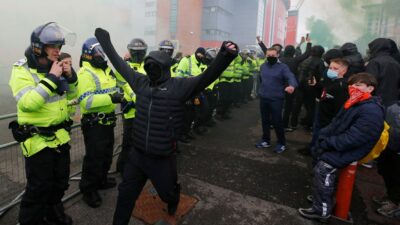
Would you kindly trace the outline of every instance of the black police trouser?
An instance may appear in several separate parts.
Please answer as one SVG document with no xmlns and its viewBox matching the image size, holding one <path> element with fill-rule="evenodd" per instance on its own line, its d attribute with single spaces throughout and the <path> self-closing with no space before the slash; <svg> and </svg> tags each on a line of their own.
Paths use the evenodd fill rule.
<svg viewBox="0 0 400 225">
<path fill-rule="evenodd" d="M 185 135 L 189 133 L 191 129 L 191 126 L 195 118 L 195 111 L 194 107 L 193 102 L 192 100 L 188 100 L 185 105 L 184 110 L 184 119 L 183 123 L 182 134 Z M 190 105 L 189 103 L 188 101 L 190 101 Z"/>
<path fill-rule="evenodd" d="M 240 103 L 242 95 L 242 87 L 241 82 L 234 82 L 232 83 L 233 87 L 233 93 L 232 91 L 233 97 L 233 103 L 236 104 Z"/>
<path fill-rule="evenodd" d="M 195 110 L 195 117 L 194 124 L 194 128 L 198 128 L 200 126 L 204 126 L 207 121 L 208 112 L 209 110 L 209 106 L 208 101 L 206 97 L 202 92 L 198 97 L 200 102 L 200 104 L 194 106 Z"/>
<path fill-rule="evenodd" d="M 137 199 L 141 192 L 147 180 L 150 179 L 160 198 L 165 202 L 169 204 L 179 204 L 179 196 L 180 190 L 179 185 L 177 182 L 177 178 L 176 155 L 172 155 L 167 157 L 152 158 L 134 150 L 131 153 L 123 174 L 123 180 L 118 188 L 119 191 L 116 208 L 113 220 L 113 225 L 124 225 L 128 224 Z"/>
<path fill-rule="evenodd" d="M 35 154 L 30 157 L 25 158 L 25 169 L 27 180 L 26 188 L 20 204 L 19 221 L 21 225 L 29 224 L 30 225 L 35 225 L 39 223 L 46 214 L 46 210 L 47 206 L 55 205 L 60 203 L 65 191 L 68 189 L 68 185 L 70 170 L 70 144 L 64 144 L 56 149 L 52 148 L 46 148 Z"/>
<path fill-rule="evenodd" d="M 246 85 L 246 89 L 247 91 L 246 96 L 246 100 L 251 100 L 252 98 L 251 96 L 253 89 L 254 78 L 251 75 L 251 78 L 250 76 L 248 80 L 247 78 Z"/>
<path fill-rule="evenodd" d="M 233 102 L 233 84 L 228 82 L 222 82 L 218 84 L 219 94 L 219 100 L 217 108 L 217 114 L 221 116 L 225 116 Z"/>
<path fill-rule="evenodd" d="M 212 116 L 213 112 L 217 105 L 217 101 L 218 99 L 217 94 L 218 96 L 216 89 L 210 90 L 209 89 L 205 91 L 205 96 L 207 100 L 209 106 L 207 111 L 206 120 L 206 121 L 210 121 L 212 118 Z"/>
<path fill-rule="evenodd" d="M 378 159 L 378 163 L 377 165 L 379 174 L 381 175 L 384 181 L 386 189 L 387 194 L 389 199 L 396 204 L 400 204 L 400 156 L 397 149 L 390 149 L 389 147 L 384 151 L 382 152 Z"/>
<path fill-rule="evenodd" d="M 246 79 L 242 79 L 241 83 L 239 83 L 240 85 L 241 91 L 240 102 L 244 102 L 243 103 L 247 101 L 248 97 L 247 96 L 247 92 L 248 86 L 247 88 L 248 82 L 248 78 Z"/>
<path fill-rule="evenodd" d="M 97 191 L 101 185 L 107 181 L 107 174 L 112 162 L 112 158 L 114 142 L 114 125 L 104 125 L 96 123 L 90 124 L 82 125 L 82 130 L 84 138 L 85 148 L 85 155 L 83 160 L 82 173 L 82 178 L 79 185 L 80 191 L 84 194 L 92 192 Z"/>
<path fill-rule="evenodd" d="M 117 160 L 116 169 L 117 171 L 122 173 L 125 165 L 128 160 L 129 154 L 130 152 L 133 148 L 133 136 L 134 124 L 135 118 L 131 118 L 127 119 L 123 119 L 123 133 L 122 148 Z"/>
</svg>

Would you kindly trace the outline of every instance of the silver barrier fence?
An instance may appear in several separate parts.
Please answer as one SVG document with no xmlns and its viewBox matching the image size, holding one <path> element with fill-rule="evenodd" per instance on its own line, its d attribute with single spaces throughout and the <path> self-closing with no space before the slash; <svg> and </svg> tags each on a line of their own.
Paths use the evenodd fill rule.
<svg viewBox="0 0 400 225">
<path fill-rule="evenodd" d="M 7 211 L 16 205 L 19 204 L 25 188 L 26 183 L 25 170 L 25 164 L 21 149 L 18 142 L 15 141 L 0 145 L 0 217 L 4 215 Z M 78 122 L 72 126 L 70 143 L 71 147 L 70 154 L 71 158 L 70 171 L 70 182 L 79 181 L 82 165 L 83 158 L 85 151 L 83 136 L 80 128 L 80 124 Z M 117 117 L 116 126 L 114 130 L 115 135 L 114 152 L 114 156 L 119 154 L 122 142 L 122 135 L 123 131 L 122 124 L 122 114 L 117 112 Z M 66 193 L 63 201 L 70 199 L 80 193 L 77 185 L 70 185 L 69 189 Z M 0 115 L 0 121 L 16 117 L 16 114 Z"/>
</svg>

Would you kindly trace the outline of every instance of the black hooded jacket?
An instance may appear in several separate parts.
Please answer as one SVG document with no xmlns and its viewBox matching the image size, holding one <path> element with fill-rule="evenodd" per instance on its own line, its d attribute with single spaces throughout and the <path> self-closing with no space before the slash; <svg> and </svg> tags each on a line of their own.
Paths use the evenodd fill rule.
<svg viewBox="0 0 400 225">
<path fill-rule="evenodd" d="M 114 48 L 110 40 L 108 32 L 101 29 L 96 29 L 95 35 L 114 67 L 124 78 L 129 84 L 136 94 L 136 117 L 134 127 L 134 144 L 135 150 L 144 153 L 145 155 L 159 157 L 168 156 L 174 153 L 176 149 L 176 141 L 180 134 L 183 123 L 185 102 L 193 96 L 203 90 L 216 79 L 224 71 L 237 55 L 237 52 L 229 50 L 223 44 L 216 58 L 202 74 L 188 78 L 171 78 L 169 67 L 170 69 L 171 59 L 167 54 L 158 51 L 150 53 L 145 62 L 149 60 L 158 63 L 162 69 L 161 77 L 155 81 L 150 81 L 149 77 L 139 73 L 130 68 L 120 57 Z"/>
<path fill-rule="evenodd" d="M 289 46 L 286 46 L 283 57 L 280 58 L 280 61 L 288 66 L 290 70 L 295 76 L 297 81 L 298 81 L 298 65 L 310 56 L 311 48 L 311 43 L 307 43 L 306 50 L 303 54 L 299 55 L 300 56 L 293 57 L 295 53 L 295 49 L 292 45 L 291 47 L 294 49 L 289 49 L 288 50 Z"/>
<path fill-rule="evenodd" d="M 364 65 L 364 61 L 361 54 L 358 51 L 357 46 L 353 43 L 348 42 L 342 45 L 343 46 L 339 49 L 341 50 L 343 55 L 343 59 L 346 60 L 349 64 L 348 71 L 344 77 L 348 77 L 354 74 L 362 72 L 365 70 Z"/>
<path fill-rule="evenodd" d="M 311 48 L 311 52 L 309 53 L 312 55 L 301 63 L 298 69 L 299 74 L 299 78 L 300 88 L 308 87 L 308 81 L 313 77 L 315 77 L 316 81 L 319 82 L 325 69 L 325 66 L 323 61 L 321 58 L 324 52 L 324 50 L 322 46 L 316 45 Z"/>
<path fill-rule="evenodd" d="M 391 55 L 391 50 L 392 48 L 389 39 L 383 38 L 379 38 L 369 43 L 370 55 L 371 55 L 370 60 L 366 68 L 366 72 L 372 74 L 377 78 L 378 82 L 378 86 L 375 92 L 377 96 L 380 96 L 385 107 L 387 107 L 399 100 L 400 94 L 400 65 Z"/>
</svg>

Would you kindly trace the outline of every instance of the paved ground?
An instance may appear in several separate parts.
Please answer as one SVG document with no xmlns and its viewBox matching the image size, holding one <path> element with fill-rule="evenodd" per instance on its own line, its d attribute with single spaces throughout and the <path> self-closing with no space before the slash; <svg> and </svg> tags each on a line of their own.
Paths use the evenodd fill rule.
<svg viewBox="0 0 400 225">
<path fill-rule="evenodd" d="M 302 147 L 311 137 L 309 133 L 302 131 L 296 131 L 287 135 L 288 143 L 288 150 L 281 154 L 273 153 L 272 149 L 254 149 L 254 144 L 260 136 L 261 130 L 257 102 L 253 101 L 239 109 L 235 109 L 232 120 L 220 122 L 203 137 L 199 137 L 190 145 L 181 145 L 181 153 L 178 157 L 178 167 L 180 180 L 183 187 L 183 193 L 196 197 L 199 201 L 191 212 L 183 218 L 180 224 L 195 225 L 231 225 L 298 224 L 319 224 L 302 219 L 297 213 L 297 208 L 308 206 L 305 196 L 311 192 L 311 176 L 310 159 L 299 154 L 296 149 Z M 374 213 L 374 207 L 369 199 L 372 194 L 383 194 L 383 186 L 379 177 L 374 171 L 359 167 L 356 187 L 353 195 L 352 212 L 355 224 L 400 224 L 395 220 L 385 220 Z M 99 209 L 91 209 L 82 202 L 80 195 L 66 203 L 67 212 L 73 217 L 75 224 L 84 225 L 97 225 L 110 224 L 114 209 L 117 190 L 101 191 L 105 203 Z M 15 224 L 17 207 L 0 219 L 0 224 Z M 142 225 L 142 222 L 132 219 L 130 224 Z"/>
</svg>

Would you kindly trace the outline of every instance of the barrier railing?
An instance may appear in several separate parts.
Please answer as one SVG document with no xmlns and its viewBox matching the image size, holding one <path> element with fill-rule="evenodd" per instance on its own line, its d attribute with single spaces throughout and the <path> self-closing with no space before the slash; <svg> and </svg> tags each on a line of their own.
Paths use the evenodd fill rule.
<svg viewBox="0 0 400 225">
<path fill-rule="evenodd" d="M 4 215 L 7 211 L 19 203 L 24 192 L 26 182 L 25 171 L 25 164 L 23 155 L 18 142 L 14 141 L 0 145 L 0 217 Z M 73 124 L 71 132 L 71 139 L 70 143 L 71 147 L 70 154 L 71 158 L 70 173 L 70 183 L 80 179 L 76 177 L 81 173 L 83 157 L 85 152 L 83 137 L 80 127 L 80 124 Z M 115 128 L 115 135 L 114 156 L 119 154 L 122 141 L 122 134 L 123 130 L 122 125 L 122 113 L 117 113 L 117 124 Z M 79 190 L 75 184 L 76 189 L 72 190 L 73 185 L 70 185 L 70 188 L 63 199 L 63 201 L 67 200 L 79 194 Z M 1 115 L 0 120 L 16 117 L 16 114 L 8 114 L 6 115 Z"/>
</svg>

